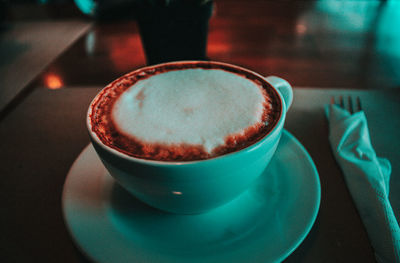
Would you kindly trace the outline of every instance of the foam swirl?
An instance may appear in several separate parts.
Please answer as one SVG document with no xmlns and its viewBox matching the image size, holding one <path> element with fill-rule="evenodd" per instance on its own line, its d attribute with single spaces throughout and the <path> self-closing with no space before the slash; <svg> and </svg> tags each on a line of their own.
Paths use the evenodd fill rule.
<svg viewBox="0 0 400 263">
<path fill-rule="evenodd" d="M 183 70 L 166 72 L 138 82 L 126 90 L 117 100 L 112 111 L 112 118 L 119 131 L 145 143 L 150 143 L 170 145 L 183 144 L 203 146 L 207 153 L 211 153 L 218 147 L 225 144 L 227 137 L 236 134 L 242 134 L 250 127 L 261 123 L 266 102 L 261 87 L 249 79 L 221 70 L 187 69 Z"/>
</svg>

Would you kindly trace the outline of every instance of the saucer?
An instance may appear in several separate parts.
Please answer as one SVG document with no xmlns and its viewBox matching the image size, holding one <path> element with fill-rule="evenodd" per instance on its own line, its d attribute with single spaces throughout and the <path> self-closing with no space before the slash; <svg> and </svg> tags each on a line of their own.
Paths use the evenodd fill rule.
<svg viewBox="0 0 400 263">
<path fill-rule="evenodd" d="M 283 260 L 297 248 L 309 232 L 317 215 L 320 202 L 320 183 L 316 168 L 310 156 L 298 140 L 288 132 L 284 130 L 277 150 L 268 167 L 251 188 L 230 203 L 206 213 L 194 215 L 182 215 L 167 213 L 148 206 L 135 198 L 118 185 L 105 169 L 91 145 L 86 147 L 72 166 L 66 178 L 62 199 L 64 218 L 71 234 L 78 246 L 87 256 L 96 262 L 174 263 L 183 262 L 217 262 L 221 263 L 256 262 L 278 262 Z"/>
</svg>

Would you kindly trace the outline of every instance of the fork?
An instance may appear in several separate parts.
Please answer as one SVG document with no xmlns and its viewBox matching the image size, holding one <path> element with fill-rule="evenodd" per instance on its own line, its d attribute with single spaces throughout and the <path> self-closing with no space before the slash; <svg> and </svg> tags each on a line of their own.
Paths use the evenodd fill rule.
<svg viewBox="0 0 400 263">
<path fill-rule="evenodd" d="M 354 99 L 350 96 L 347 97 L 348 104 L 347 102 L 348 107 L 348 111 L 352 114 L 356 112 L 358 112 L 362 110 L 361 101 L 359 97 L 358 96 Z M 345 104 L 344 98 L 341 94 L 339 97 L 339 102 L 337 103 L 335 102 L 335 98 L 333 97 L 331 97 L 331 104 L 335 104 L 339 106 L 344 109 L 346 109 Z M 355 103 L 352 101 L 355 100 Z M 354 107 L 354 103 L 355 105 L 355 110 Z"/>
</svg>

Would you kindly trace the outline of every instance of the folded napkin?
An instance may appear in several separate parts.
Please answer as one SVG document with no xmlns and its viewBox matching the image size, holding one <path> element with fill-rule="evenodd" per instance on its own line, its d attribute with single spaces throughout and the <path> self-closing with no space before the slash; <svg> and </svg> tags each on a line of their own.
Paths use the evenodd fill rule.
<svg viewBox="0 0 400 263">
<path fill-rule="evenodd" d="M 379 263 L 400 263 L 400 229 L 389 200 L 389 183 L 391 171 L 391 166 L 388 160 L 377 156 L 371 144 L 366 118 L 363 111 L 352 114 L 345 110 L 335 105 L 326 105 L 325 109 L 327 118 L 329 122 L 329 138 L 332 150 L 336 159 L 340 166 L 344 175 L 346 183 L 368 233 L 369 238 L 374 249 L 376 258 Z"/>
</svg>

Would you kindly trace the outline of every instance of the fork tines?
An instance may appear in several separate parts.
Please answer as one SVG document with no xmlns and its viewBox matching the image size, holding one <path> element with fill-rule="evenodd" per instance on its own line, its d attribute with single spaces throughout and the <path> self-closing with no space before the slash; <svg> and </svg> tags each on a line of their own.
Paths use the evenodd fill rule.
<svg viewBox="0 0 400 263">
<path fill-rule="evenodd" d="M 331 104 L 335 104 L 344 109 L 346 109 L 346 105 L 348 106 L 347 109 L 352 115 L 355 112 L 361 111 L 362 110 L 361 101 L 359 97 L 358 96 L 355 98 L 355 102 L 354 103 L 354 99 L 350 96 L 348 96 L 347 101 L 347 103 L 346 104 L 344 98 L 342 95 L 338 97 L 340 98 L 339 99 L 337 104 L 334 97 L 331 97 Z M 355 103 L 355 107 L 354 106 Z"/>
<path fill-rule="evenodd" d="M 356 98 L 357 111 L 361 111 L 362 110 L 361 101 L 359 97 Z"/>
</svg>

